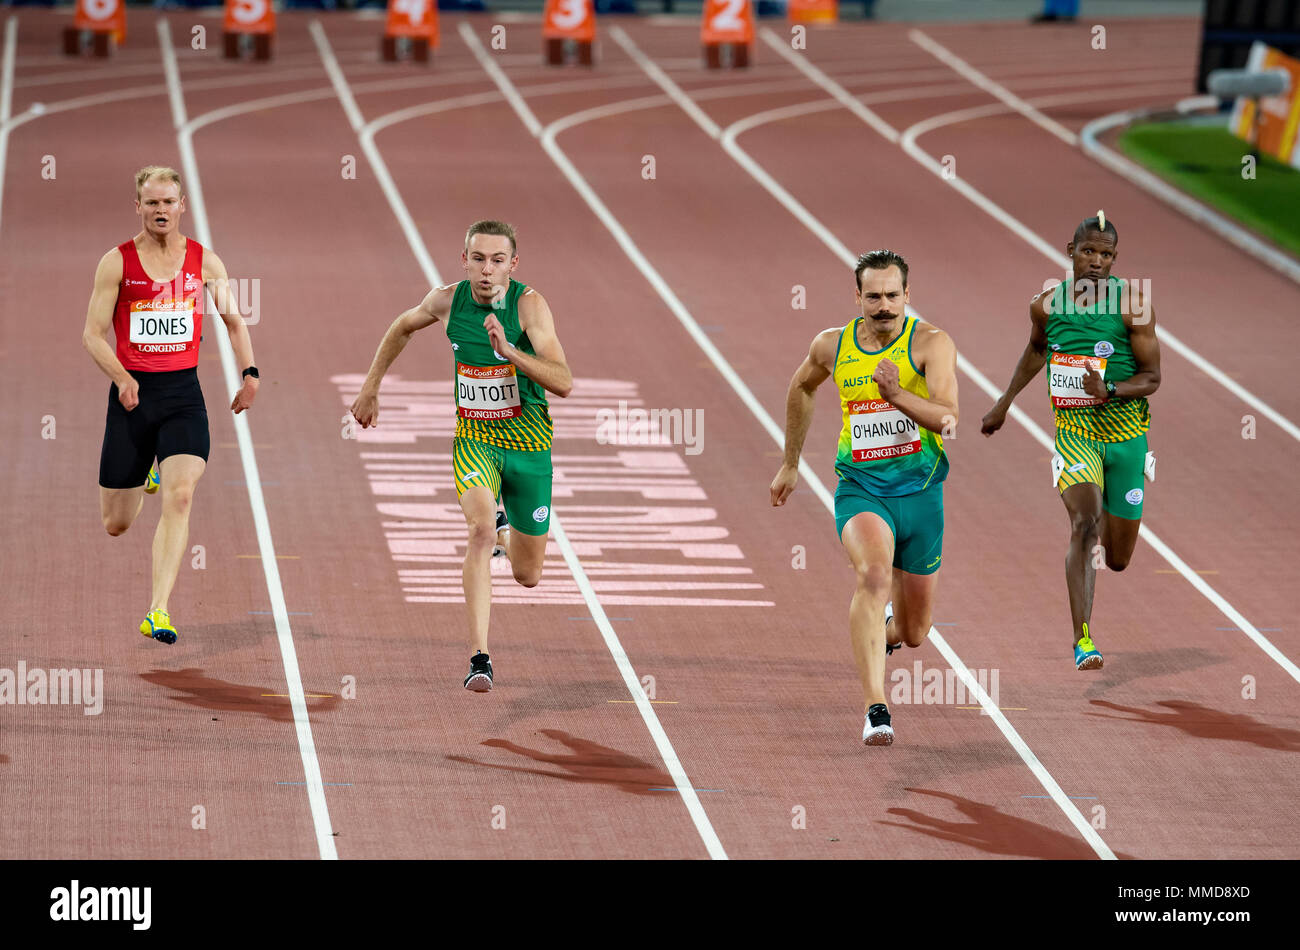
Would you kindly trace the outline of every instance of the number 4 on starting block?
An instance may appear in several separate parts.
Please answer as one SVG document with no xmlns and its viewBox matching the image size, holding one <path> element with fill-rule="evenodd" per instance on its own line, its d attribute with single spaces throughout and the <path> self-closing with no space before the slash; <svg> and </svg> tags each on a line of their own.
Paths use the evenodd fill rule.
<svg viewBox="0 0 1300 950">
<path fill-rule="evenodd" d="M 224 58 L 244 58 L 250 55 L 255 60 L 269 60 L 271 56 L 271 46 L 276 26 L 275 15 L 270 0 L 225 0 L 223 35 Z"/>
<path fill-rule="evenodd" d="M 705 0 L 701 35 L 707 67 L 712 69 L 727 66 L 742 68 L 749 66 L 750 50 L 754 40 L 754 18 L 751 0 Z"/>
<path fill-rule="evenodd" d="M 73 26 L 63 30 L 63 42 L 64 52 L 69 55 L 79 55 L 88 48 L 97 56 L 104 57 L 109 56 L 113 48 L 124 43 L 126 34 L 126 24 L 124 0 L 77 0 Z"/>
<path fill-rule="evenodd" d="M 439 31 L 436 0 L 388 0 L 386 26 L 381 45 L 381 56 L 384 61 L 396 61 L 408 56 L 419 62 L 427 62 L 430 58 L 430 49 L 439 46 Z"/>
</svg>

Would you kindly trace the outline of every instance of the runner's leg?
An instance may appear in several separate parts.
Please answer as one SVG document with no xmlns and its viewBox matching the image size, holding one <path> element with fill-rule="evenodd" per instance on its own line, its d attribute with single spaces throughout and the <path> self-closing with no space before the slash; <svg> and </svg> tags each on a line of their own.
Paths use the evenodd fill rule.
<svg viewBox="0 0 1300 950">
<path fill-rule="evenodd" d="M 496 498 L 492 489 L 481 485 L 467 488 L 460 496 L 460 504 L 466 518 L 468 530 L 468 546 L 463 568 L 463 585 L 470 628 L 471 650 L 488 653 L 487 646 L 491 599 L 491 554 L 496 542 Z"/>
<path fill-rule="evenodd" d="M 853 516 L 844 526 L 841 539 L 856 572 L 856 585 L 850 608 L 849 624 L 851 641 L 867 707 L 877 703 L 887 703 L 884 685 L 885 656 L 884 645 L 884 608 L 889 598 L 892 585 L 892 563 L 894 555 L 894 536 L 885 520 L 873 512 L 862 512 Z"/>
<path fill-rule="evenodd" d="M 108 534 L 115 537 L 123 534 L 130 528 L 143 506 L 144 494 L 143 483 L 140 487 L 125 489 L 113 489 L 100 487 L 101 516 L 103 524 Z"/>
<path fill-rule="evenodd" d="M 179 454 L 169 456 L 159 462 L 161 486 L 162 512 L 153 542 L 153 597 L 150 609 L 168 611 L 168 601 L 177 578 L 181 561 L 185 553 L 188 540 L 188 524 L 194 490 L 206 467 L 206 461 L 199 456 Z"/>
<path fill-rule="evenodd" d="M 932 625 L 932 610 L 937 588 L 938 571 L 925 575 L 909 573 L 896 568 L 893 571 L 893 593 L 894 615 L 888 633 L 894 634 L 891 640 L 894 644 L 905 643 L 910 647 L 919 647 L 926 638 Z"/>
<path fill-rule="evenodd" d="M 1102 492 L 1100 486 L 1090 482 L 1081 482 L 1067 488 L 1061 495 L 1070 517 L 1071 533 L 1066 562 L 1066 575 L 1072 621 L 1071 648 L 1082 634 L 1082 624 L 1089 622 L 1093 603 L 1096 571 L 1093 565 L 1093 549 L 1099 543 L 1102 515 Z"/>
</svg>

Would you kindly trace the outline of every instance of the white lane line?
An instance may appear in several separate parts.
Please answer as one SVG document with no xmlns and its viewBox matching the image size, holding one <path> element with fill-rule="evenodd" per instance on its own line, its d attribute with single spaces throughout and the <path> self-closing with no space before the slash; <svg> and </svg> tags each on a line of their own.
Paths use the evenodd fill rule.
<svg viewBox="0 0 1300 950">
<path fill-rule="evenodd" d="M 1162 557 L 1198 591 L 1295 680 L 1300 684 L 1300 669 L 1234 607 L 1198 575 L 1144 524 L 1139 528 L 1139 536 L 1148 541 Z M 856 256 L 826 228 L 791 194 L 762 169 L 755 177 L 771 194 L 848 266 L 855 266 Z M 758 123 L 751 118 L 739 120 L 724 130 L 722 144 L 748 170 L 760 167 L 734 141 L 738 132 L 754 128 Z M 1047 451 L 1054 451 L 1054 441 L 1022 410 L 1013 403 L 1010 416 L 1036 439 Z M 958 367 L 968 376 L 991 398 L 996 399 L 1002 394 L 981 372 L 958 352 Z M 786 115 L 791 107 L 764 113 L 771 120 Z M 1062 255 L 1061 263 L 1062 271 L 1068 262 Z"/>
<path fill-rule="evenodd" d="M 443 284 L 442 279 L 427 250 L 426 245 L 405 204 L 402 200 L 386 164 L 373 142 L 373 132 L 367 133 L 363 116 L 322 27 L 318 20 L 312 20 L 308 27 L 336 94 L 352 128 L 356 134 L 381 188 L 415 257 L 431 288 Z"/>
<path fill-rule="evenodd" d="M 974 84 L 1003 102 L 1067 144 L 1073 146 L 1078 144 L 1078 136 L 1060 123 L 1044 114 L 1028 102 L 999 83 L 979 71 L 918 29 L 911 29 L 908 34 L 909 39 Z"/>
<path fill-rule="evenodd" d="M 3 60 L 0 64 L 0 221 L 2 221 L 2 214 L 8 141 L 11 125 L 12 96 L 14 80 L 18 18 L 12 15 L 5 20 Z"/>
<path fill-rule="evenodd" d="M 928 636 L 953 669 L 1066 817 L 1100 858 L 1114 861 L 1115 855 L 1075 804 L 1065 793 L 996 704 L 979 685 L 967 666 L 932 625 Z M 857 257 L 791 195 L 744 153 L 734 141 L 733 127 L 724 131 L 722 142 L 732 156 L 744 155 L 745 161 L 736 160 L 785 207 L 808 228 L 850 269 L 856 266 Z M 784 448 L 784 434 L 757 398 L 747 391 L 736 390 L 742 401 L 760 421 L 779 447 Z M 828 511 L 834 516 L 835 507 L 832 494 L 801 458 L 800 471 Z M 959 352 L 958 365 L 977 382 L 987 386 L 988 382 Z M 1032 426 L 1032 421 L 1021 411 L 1015 418 L 1023 424 Z M 776 114 L 785 110 L 770 110 Z M 708 128 L 702 125 L 702 129 L 708 134 Z"/>
<path fill-rule="evenodd" d="M 661 86 L 675 102 L 695 120 L 712 138 L 717 139 L 721 133 L 720 127 L 709 117 L 695 103 L 663 70 L 640 50 L 620 27 L 615 26 L 610 29 L 610 35 L 651 79 Z"/>
<path fill-rule="evenodd" d="M 294 644 L 291 631 L 247 416 L 241 413 L 233 418 L 268 591 L 292 709 L 297 739 L 319 852 L 322 859 L 338 859 Z M 188 182 L 189 207 L 194 218 L 196 237 L 201 244 L 211 247 L 211 235 L 188 121 L 168 21 L 159 17 L 157 27 L 182 163 Z M 240 377 L 231 343 L 223 320 L 217 319 L 214 323 L 227 390 L 232 399 L 240 387 Z"/>
<path fill-rule="evenodd" d="M 1098 136 L 1114 127 L 1125 125 L 1149 115 L 1152 110 L 1138 109 L 1115 113 L 1097 118 L 1085 125 L 1080 134 L 1082 151 L 1134 184 L 1160 199 L 1191 219 L 1211 228 L 1240 249 L 1262 261 L 1294 282 L 1300 283 L 1300 262 L 1286 253 L 1270 245 L 1201 202 L 1193 198 L 1101 142 Z"/>
<path fill-rule="evenodd" d="M 842 105 L 892 143 L 897 143 L 899 132 L 876 113 L 865 106 L 841 85 L 833 80 L 819 68 L 812 64 L 808 57 L 799 55 L 783 41 L 765 27 L 762 32 L 764 40 L 785 59 Z"/>
<path fill-rule="evenodd" d="M 657 714 L 645 693 L 620 641 L 589 584 L 580 579 L 579 583 L 603 636 L 678 791 L 711 858 L 726 859 L 727 855 L 671 743 L 658 720 Z M 547 153 L 615 236 L 626 251 L 630 247 L 640 256 L 626 235 L 554 143 L 554 124 L 544 130 L 507 76 L 497 66 L 467 23 L 461 22 L 459 34 L 498 86 L 521 120 L 534 136 L 539 137 Z M 557 542 L 571 568 L 576 566 L 575 579 L 584 578 L 576 555 L 553 514 Z M 686 312 L 657 274 L 644 270 L 666 301 L 676 301 L 674 312 Z M 703 335 L 696 325 L 696 334 Z"/>
<path fill-rule="evenodd" d="M 915 140 L 919 135 L 936 127 L 931 120 L 924 120 L 908 128 L 900 137 L 891 127 L 892 136 L 882 131 L 882 135 L 901 146 L 908 155 L 1050 260 L 1061 274 L 1066 273 L 1070 263 L 1063 251 L 1034 232 L 1004 209 L 960 177 L 947 177 L 940 162 L 917 145 Z M 1232 394 L 1276 424 L 1299 442 L 1300 428 L 1249 390 L 1233 380 L 1227 374 L 1180 340 L 1165 324 L 1156 328 L 1160 341 L 1199 369 Z M 804 61 L 768 29 L 762 31 L 765 40 L 784 57 L 799 65 Z M 845 95 L 851 95 L 822 72 L 818 84 L 826 88 L 836 87 Z M 876 123 L 868 122 L 872 127 L 880 131 Z"/>
</svg>

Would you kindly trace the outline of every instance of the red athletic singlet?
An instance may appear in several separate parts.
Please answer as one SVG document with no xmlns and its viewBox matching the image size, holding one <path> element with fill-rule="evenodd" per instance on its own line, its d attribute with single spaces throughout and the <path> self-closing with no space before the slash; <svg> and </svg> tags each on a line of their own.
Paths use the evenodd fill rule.
<svg viewBox="0 0 1300 950">
<path fill-rule="evenodd" d="M 145 272 L 133 239 L 118 246 L 123 258 L 123 273 L 113 317 L 117 357 L 128 371 L 157 372 L 194 368 L 197 364 L 203 317 L 202 245 L 188 238 L 183 266 L 172 282 L 158 284 Z"/>
</svg>

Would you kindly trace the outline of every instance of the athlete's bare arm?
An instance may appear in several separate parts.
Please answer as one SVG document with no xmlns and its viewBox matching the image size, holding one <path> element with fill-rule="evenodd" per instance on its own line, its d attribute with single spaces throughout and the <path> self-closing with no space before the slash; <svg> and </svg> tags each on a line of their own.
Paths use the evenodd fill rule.
<svg viewBox="0 0 1300 950">
<path fill-rule="evenodd" d="M 1054 290 L 1045 290 L 1033 298 L 1030 308 L 1031 330 L 1029 341 L 1019 360 L 1007 389 L 983 418 L 981 432 L 989 437 L 1004 424 L 1007 413 L 1015 397 L 1043 368 L 1047 360 L 1047 341 L 1046 328 L 1047 322 L 1046 303 Z"/>
<path fill-rule="evenodd" d="M 224 264 L 217 254 L 210 249 L 206 249 L 203 258 L 203 269 L 202 278 L 227 329 L 236 358 L 236 365 L 239 372 L 255 364 L 250 335 L 238 306 L 237 295 L 233 292 Z M 242 378 L 241 386 L 230 405 L 236 415 L 252 406 L 260 385 L 259 379 L 250 376 Z"/>
<path fill-rule="evenodd" d="M 526 333 L 536 355 L 530 356 L 507 343 L 503 329 L 495 314 L 489 314 L 483 323 L 494 350 L 513 364 L 524 374 L 547 390 L 561 397 L 566 397 L 572 392 L 572 376 L 554 328 L 553 317 L 547 303 L 540 293 L 529 287 L 519 299 L 518 310 L 521 329 Z"/>
<path fill-rule="evenodd" d="M 803 445 L 813 417 L 816 389 L 832 375 L 838 339 L 844 327 L 826 329 L 815 337 L 804 360 L 792 378 L 787 396 L 787 414 L 783 463 L 770 487 L 772 506 L 782 506 L 794 489 L 798 476 L 798 467 Z"/>
<path fill-rule="evenodd" d="M 1136 284 L 1132 284 L 1135 304 L 1125 316 L 1125 323 L 1128 329 L 1130 345 L 1133 351 L 1136 367 L 1134 374 L 1125 380 L 1116 382 L 1115 394 L 1108 398 L 1136 398 L 1150 395 L 1156 391 L 1161 382 L 1159 345 L 1155 330 L 1155 312 L 1150 300 L 1141 301 Z M 1091 395 L 1103 400 L 1108 399 L 1104 379 L 1090 367 L 1083 375 L 1083 388 Z"/>
<path fill-rule="evenodd" d="M 123 366 L 106 338 L 111 325 L 123 271 L 122 253 L 114 247 L 103 256 L 97 266 L 83 334 L 83 344 L 101 370 L 118 386 L 120 402 L 127 411 L 133 410 L 138 404 L 138 383 Z"/>
<path fill-rule="evenodd" d="M 890 360 L 881 360 L 872 376 L 882 396 L 919 425 L 931 431 L 953 437 L 958 418 L 955 344 L 945 332 L 931 325 L 918 324 L 914 332 L 913 351 L 918 367 L 924 373 L 929 394 L 928 399 L 901 388 L 897 365 Z"/>
<path fill-rule="evenodd" d="M 418 305 L 405 311 L 396 318 L 386 332 L 379 346 L 359 395 L 352 405 L 351 412 L 364 429 L 377 424 L 378 410 L 378 395 L 382 379 L 398 355 L 402 352 L 414 333 L 448 317 L 457 284 L 453 283 L 432 289 Z"/>
</svg>

